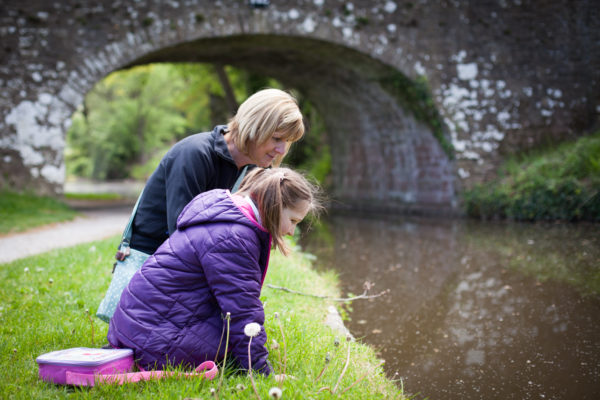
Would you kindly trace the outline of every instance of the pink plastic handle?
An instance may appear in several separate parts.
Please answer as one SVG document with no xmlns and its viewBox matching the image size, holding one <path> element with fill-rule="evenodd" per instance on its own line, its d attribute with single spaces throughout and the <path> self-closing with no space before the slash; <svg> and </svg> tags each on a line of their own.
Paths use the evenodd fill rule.
<svg viewBox="0 0 600 400">
<path fill-rule="evenodd" d="M 189 378 L 198 377 L 203 377 L 210 380 L 214 378 L 218 372 L 218 368 L 213 361 L 205 361 L 196 368 L 194 372 L 186 373 L 159 371 L 149 371 L 115 374 L 88 374 L 66 371 L 66 384 L 76 386 L 88 386 L 92 387 L 97 383 L 120 384 L 138 382 L 144 380 L 152 380 L 175 375 L 180 376 L 184 376 Z"/>
</svg>

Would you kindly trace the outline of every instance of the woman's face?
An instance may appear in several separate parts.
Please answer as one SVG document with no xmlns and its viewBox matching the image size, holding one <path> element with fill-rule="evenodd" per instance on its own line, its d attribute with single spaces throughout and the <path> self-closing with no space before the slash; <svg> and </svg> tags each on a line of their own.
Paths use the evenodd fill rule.
<svg viewBox="0 0 600 400">
<path fill-rule="evenodd" d="M 272 163 L 276 156 L 285 154 L 287 142 L 283 137 L 285 135 L 279 132 L 275 132 L 269 140 L 264 143 L 259 145 L 254 142 L 250 142 L 248 146 L 248 157 L 257 165 L 264 168 L 271 166 Z"/>
<path fill-rule="evenodd" d="M 307 213 L 310 205 L 308 201 L 302 200 L 293 208 L 284 207 L 281 214 L 280 227 L 280 231 L 281 235 L 288 235 L 292 236 L 298 223 L 303 220 Z"/>
</svg>

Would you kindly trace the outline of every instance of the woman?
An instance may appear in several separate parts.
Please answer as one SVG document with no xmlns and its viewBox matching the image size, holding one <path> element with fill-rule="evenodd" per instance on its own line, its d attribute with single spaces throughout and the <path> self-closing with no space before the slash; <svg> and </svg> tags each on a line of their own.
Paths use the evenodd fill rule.
<svg viewBox="0 0 600 400">
<path fill-rule="evenodd" d="M 185 205 L 197 195 L 206 191 L 217 188 L 231 189 L 246 165 L 256 165 L 261 167 L 278 166 L 292 143 L 300 139 L 304 133 L 304 126 L 301 113 L 295 100 L 289 93 L 276 89 L 265 89 L 254 94 L 241 104 L 236 114 L 227 126 L 217 126 L 210 132 L 201 133 L 190 136 L 175 144 L 164 157 L 146 184 L 133 221 L 130 248 L 146 254 L 153 254 L 175 229 L 177 218 Z"/>
<path fill-rule="evenodd" d="M 109 326 L 108 340 L 113 347 L 133 349 L 139 365 L 145 368 L 162 368 L 168 364 L 194 367 L 207 360 L 224 358 L 225 344 L 219 347 L 224 324 L 223 316 L 230 312 L 229 350 L 242 368 L 248 369 L 248 338 L 244 334 L 244 326 L 253 322 L 264 325 L 263 306 L 259 298 L 268 265 L 271 243 L 286 255 L 288 251 L 283 240 L 283 235 L 292 235 L 296 226 L 307 214 L 319 208 L 315 198 L 316 189 L 301 175 L 287 168 L 257 169 L 249 173 L 242 182 L 239 192 L 232 194 L 227 190 L 213 190 L 199 195 L 185 207 L 177 221 L 177 229 L 133 277 L 124 291 Z M 252 339 L 252 368 L 266 375 L 271 372 L 267 363 L 266 334 L 262 328 L 260 334 Z"/>
</svg>

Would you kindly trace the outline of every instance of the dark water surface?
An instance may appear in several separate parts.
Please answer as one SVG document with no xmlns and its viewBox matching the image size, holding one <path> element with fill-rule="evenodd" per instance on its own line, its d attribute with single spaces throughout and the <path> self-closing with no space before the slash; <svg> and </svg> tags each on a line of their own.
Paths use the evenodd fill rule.
<svg viewBox="0 0 600 400">
<path fill-rule="evenodd" d="M 353 301 L 348 327 L 355 336 L 374 346 L 386 362 L 385 368 L 389 376 L 401 377 L 405 393 L 417 394 L 416 398 L 445 399 L 600 399 L 600 224 L 527 224 L 427 219 L 410 219 L 388 220 L 334 216 L 302 241 L 303 248 L 319 257 L 316 264 L 339 271 L 343 293 L 362 294 L 364 281 L 375 283 L 372 294 L 390 288 L 389 295 L 372 300 Z"/>
</svg>

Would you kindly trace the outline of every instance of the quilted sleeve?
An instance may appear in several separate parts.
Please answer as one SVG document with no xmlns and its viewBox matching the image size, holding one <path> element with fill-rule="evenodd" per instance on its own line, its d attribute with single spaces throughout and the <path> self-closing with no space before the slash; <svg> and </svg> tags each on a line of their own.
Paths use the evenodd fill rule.
<svg viewBox="0 0 600 400">
<path fill-rule="evenodd" d="M 252 363 L 252 369 L 267 375 L 271 372 L 267 362 L 268 351 L 264 348 L 267 338 L 264 328 L 264 312 L 262 303 L 259 298 L 261 290 L 261 282 L 262 274 L 258 259 L 260 246 L 258 238 L 254 235 L 242 238 L 236 235 L 219 242 L 203 255 L 201 262 L 210 289 L 217 300 L 223 315 L 231 314 L 229 346 L 232 354 L 243 368 L 248 369 L 248 349 L 249 337 L 245 336 L 244 331 L 245 324 L 254 322 L 261 326 L 260 334 L 252 339 L 251 351 Z"/>
</svg>

